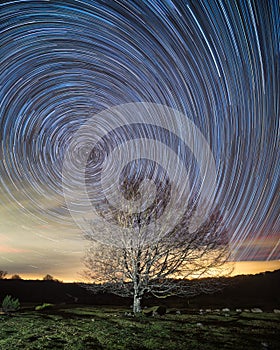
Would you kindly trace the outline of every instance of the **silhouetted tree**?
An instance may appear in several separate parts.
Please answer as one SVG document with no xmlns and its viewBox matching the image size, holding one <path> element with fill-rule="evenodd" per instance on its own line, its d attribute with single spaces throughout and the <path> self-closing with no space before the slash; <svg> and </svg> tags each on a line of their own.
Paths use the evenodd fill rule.
<svg viewBox="0 0 280 350">
<path fill-rule="evenodd" d="M 21 275 L 15 274 L 11 276 L 11 279 L 16 280 L 20 280 L 23 279 L 19 276 Z"/>
<path fill-rule="evenodd" d="M 47 281 L 54 281 L 54 277 L 52 275 L 48 274 L 42 278 L 44 279 L 42 280 Z"/>
<path fill-rule="evenodd" d="M 7 271 L 0 270 L 0 279 L 4 279 L 7 274 Z"/>
</svg>

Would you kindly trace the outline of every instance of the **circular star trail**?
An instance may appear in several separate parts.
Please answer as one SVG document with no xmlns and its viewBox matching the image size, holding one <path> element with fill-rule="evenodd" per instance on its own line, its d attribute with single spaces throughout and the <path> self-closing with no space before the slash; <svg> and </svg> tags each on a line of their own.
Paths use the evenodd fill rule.
<svg viewBox="0 0 280 350">
<path fill-rule="evenodd" d="M 103 1 L 87 0 L 20 1 L 2 1 L 0 5 L 0 51 L 1 55 L 0 72 L 0 147 L 1 198 L 16 208 L 20 208 L 28 216 L 56 222 L 71 222 L 63 196 L 62 179 L 63 160 L 71 139 L 92 116 L 112 107 L 130 103 L 152 103 L 167 106 L 189 117 L 208 142 L 215 160 L 217 177 L 215 204 L 219 208 L 230 233 L 235 259 L 280 259 L 279 202 L 279 90 L 280 24 L 279 1 L 224 1 L 156 1 Z"/>
</svg>

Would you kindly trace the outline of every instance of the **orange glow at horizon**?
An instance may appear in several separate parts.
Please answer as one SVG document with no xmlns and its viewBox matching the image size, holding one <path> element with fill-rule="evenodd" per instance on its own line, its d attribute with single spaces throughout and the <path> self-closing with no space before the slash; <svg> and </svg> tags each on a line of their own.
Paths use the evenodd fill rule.
<svg viewBox="0 0 280 350">
<path fill-rule="evenodd" d="M 272 271 L 280 269 L 280 260 L 273 260 L 271 261 L 245 261 L 235 262 L 234 266 L 234 270 L 231 276 L 242 275 L 252 274 L 256 274 L 268 271 Z"/>
<path fill-rule="evenodd" d="M 234 263 L 234 269 L 230 276 L 256 274 L 268 271 L 272 271 L 280 269 L 280 260 L 274 260 L 272 261 L 242 261 Z M 87 282 L 81 277 L 73 278 L 73 274 L 58 274 L 52 273 L 54 279 L 57 279 L 66 283 L 77 282 Z M 41 274 L 19 274 L 23 279 L 30 280 L 42 280 L 44 276 Z M 76 277 L 79 275 L 75 273 Z M 11 276 L 7 276 L 8 279 Z"/>
</svg>

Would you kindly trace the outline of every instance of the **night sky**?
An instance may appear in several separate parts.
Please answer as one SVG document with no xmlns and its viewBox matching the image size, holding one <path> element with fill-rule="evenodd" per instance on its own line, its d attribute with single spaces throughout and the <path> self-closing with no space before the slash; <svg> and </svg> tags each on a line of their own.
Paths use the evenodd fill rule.
<svg viewBox="0 0 280 350">
<path fill-rule="evenodd" d="M 79 228 L 72 219 L 64 197 L 62 175 L 64 161 L 69 145 L 79 130 L 96 114 L 122 104 L 143 102 L 163 105 L 179 112 L 194 123 L 206 140 L 214 157 L 217 177 L 213 202 L 220 210 L 231 239 L 230 247 L 234 261 L 247 261 L 258 269 L 280 268 L 279 167 L 280 9 L 279 1 L 247 0 L 241 1 L 212 0 L 175 1 L 167 0 L 112 1 L 81 0 L 1 1 L 0 8 L 0 200 L 0 269 L 26 277 L 41 277 L 48 273 L 65 280 L 78 280 L 83 266 L 81 261 L 87 244 Z"/>
</svg>

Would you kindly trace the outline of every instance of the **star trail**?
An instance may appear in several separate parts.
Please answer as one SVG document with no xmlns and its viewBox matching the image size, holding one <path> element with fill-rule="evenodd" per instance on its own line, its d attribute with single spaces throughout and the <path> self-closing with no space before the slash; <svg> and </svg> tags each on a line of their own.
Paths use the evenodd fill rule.
<svg viewBox="0 0 280 350">
<path fill-rule="evenodd" d="M 41 252 L 42 240 L 36 245 L 33 241 L 44 235 L 43 242 L 55 241 L 56 246 L 49 246 L 53 258 L 56 252 L 67 255 L 69 260 L 72 253 L 82 250 L 83 240 L 69 213 L 64 197 L 62 179 L 63 162 L 71 139 L 95 115 L 115 106 L 132 103 L 152 103 L 166 106 L 188 117 L 206 139 L 214 158 L 217 176 L 214 197 L 215 204 L 220 210 L 231 237 L 231 247 L 235 261 L 280 259 L 279 182 L 279 165 L 280 5 L 279 0 L 265 1 L 225 1 L 137 0 L 133 1 L 59 0 L 20 0 L 16 1 L 0 1 L 0 58 L 0 199 L 0 245 L 4 253 L 0 264 L 9 267 L 9 260 L 16 261 L 16 255 L 20 254 L 23 271 L 29 271 L 27 266 L 38 266 L 37 258 L 49 256 L 47 251 Z M 34 251 L 34 260 L 25 260 L 25 251 Z M 63 261 L 54 257 L 55 265 L 63 266 Z M 3 249 L 8 245 L 19 251 L 11 253 L 11 249 Z M 20 243 L 24 235 L 26 244 Z"/>
</svg>

